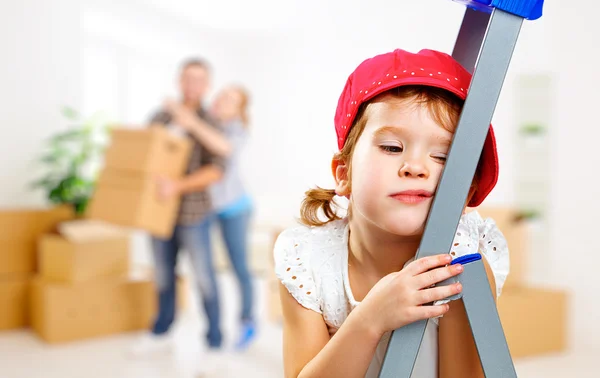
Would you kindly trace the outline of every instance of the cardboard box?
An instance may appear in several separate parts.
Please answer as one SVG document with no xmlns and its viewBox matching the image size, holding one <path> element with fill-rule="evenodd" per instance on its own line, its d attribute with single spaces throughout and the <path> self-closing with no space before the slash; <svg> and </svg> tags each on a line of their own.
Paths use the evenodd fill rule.
<svg viewBox="0 0 600 378">
<path fill-rule="evenodd" d="M 568 296 L 566 292 L 562 291 L 537 288 L 516 288 L 512 287 L 504 290 L 498 301 L 498 309 L 501 320 L 512 357 L 516 358 L 533 356 L 545 353 L 565 351 L 567 343 L 567 314 Z"/>
<path fill-rule="evenodd" d="M 73 241 L 57 234 L 47 234 L 40 238 L 39 247 L 40 277 L 50 281 L 75 283 L 102 278 L 120 276 L 127 274 L 129 267 L 129 237 L 110 237 L 97 240 Z"/>
<path fill-rule="evenodd" d="M 90 203 L 89 212 L 89 218 L 103 221 L 123 226 L 142 229 L 158 237 L 169 238 L 172 234 L 177 219 L 180 202 L 180 198 L 174 198 L 167 200 L 160 200 L 157 195 L 157 188 L 156 181 L 148 175 L 111 169 L 105 169 L 101 175 L 94 195 Z"/>
<path fill-rule="evenodd" d="M 54 230 L 60 222 L 73 219 L 75 217 L 72 209 L 68 206 L 60 206 L 49 210 L 8 210 L 0 211 L 0 275 L 25 274 L 31 274 L 35 272 L 36 268 L 36 252 L 37 238 L 42 234 Z"/>
<path fill-rule="evenodd" d="M 33 329 L 44 340 L 50 343 L 59 343 L 80 340 L 143 329 L 148 329 L 155 315 L 156 297 L 152 282 L 146 280 L 134 281 L 124 278 L 93 281 L 75 284 L 51 283 L 38 277 L 32 281 L 31 290 L 31 321 Z"/>
<path fill-rule="evenodd" d="M 186 172 L 189 161 L 189 156 L 192 144 L 189 140 L 172 134 L 165 128 L 161 126 L 154 126 L 149 128 L 139 129 L 116 129 L 111 132 L 112 139 L 105 156 L 105 167 L 114 169 L 163 175 L 170 177 L 179 177 Z"/>
<path fill-rule="evenodd" d="M 527 262 L 528 251 L 530 250 L 527 223 L 518 219 L 519 213 L 517 209 L 509 207 L 483 207 L 476 209 L 483 218 L 492 218 L 507 240 L 510 258 L 510 271 L 504 287 L 515 287 L 526 284 Z"/>
<path fill-rule="evenodd" d="M 29 297 L 29 278 L 25 276 L 8 277 L 0 278 L 0 330 L 5 330 L 21 328 L 27 326 L 29 323 L 28 311 L 29 305 L 28 301 Z"/>
<path fill-rule="evenodd" d="M 90 219 L 96 219 L 123 226 L 142 229 L 158 237 L 167 238 L 172 235 L 179 209 L 180 199 L 176 198 L 166 201 L 160 201 L 157 197 L 156 177 L 161 176 L 177 178 L 186 173 L 192 146 L 191 140 L 174 135 L 161 125 L 144 129 L 117 129 L 112 131 L 112 140 L 105 157 L 105 168 L 98 181 L 96 190 L 90 204 L 88 215 Z"/>
<path fill-rule="evenodd" d="M 32 239 L 33 240 L 10 240 L 6 241 L 0 240 L 0 276 L 19 274 L 32 274 L 36 268 L 36 241 Z"/>
<path fill-rule="evenodd" d="M 187 310 L 190 306 L 190 296 L 192 292 L 190 286 L 189 280 L 182 276 L 177 276 L 176 283 L 176 301 L 178 310 Z"/>
<path fill-rule="evenodd" d="M 15 240 L 35 240 L 39 234 L 51 231 L 55 228 L 58 223 L 75 218 L 72 209 L 68 206 L 59 206 L 51 209 L 10 209 L 0 210 L 0 241 Z"/>
<path fill-rule="evenodd" d="M 15 241 L 32 240 L 35 236 L 39 227 L 39 218 L 43 212 L 40 210 L 27 209 L 19 210 L 10 210 L 8 209 L 0 211 L 0 240 L 5 241 Z"/>
</svg>

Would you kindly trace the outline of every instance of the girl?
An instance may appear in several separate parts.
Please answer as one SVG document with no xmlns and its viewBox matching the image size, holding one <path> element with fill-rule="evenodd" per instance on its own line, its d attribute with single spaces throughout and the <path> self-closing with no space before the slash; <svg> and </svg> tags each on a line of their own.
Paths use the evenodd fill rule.
<svg viewBox="0 0 600 378">
<path fill-rule="evenodd" d="M 301 210 L 303 226 L 286 230 L 278 237 L 274 252 L 276 273 L 281 282 L 281 296 L 284 319 L 284 361 L 286 377 L 376 377 L 380 369 L 391 331 L 418 320 L 430 318 L 412 376 L 420 378 L 449 377 L 478 377 L 483 375 L 462 301 L 446 303 L 443 299 L 462 291 L 460 284 L 438 287 L 431 286 L 463 271 L 460 265 L 448 266 L 452 258 L 481 251 L 492 289 L 499 296 L 508 272 L 508 252 L 504 238 L 492 220 L 484 220 L 474 211 L 462 215 L 451 252 L 413 261 L 471 78 L 470 74 L 448 55 L 426 49 L 414 55 L 401 49 L 365 60 L 349 77 L 338 103 L 335 120 L 339 151 L 332 159 L 332 171 L 336 184 L 334 190 L 316 189 L 308 191 Z M 465 207 L 477 207 L 494 187 L 498 176 L 498 163 L 493 132 L 491 125 Z M 341 217 L 335 212 L 335 195 L 349 199 L 347 217 Z"/>
<path fill-rule="evenodd" d="M 248 135 L 248 119 L 247 115 L 248 95 L 243 87 L 232 86 L 221 91 L 213 103 L 212 112 L 213 117 L 219 122 L 230 145 L 229 153 L 225 155 L 225 172 L 222 180 L 213 185 L 210 189 L 213 206 L 215 213 L 214 219 L 220 227 L 226 247 L 240 286 L 242 302 L 241 321 L 241 331 L 236 344 L 237 349 L 242 350 L 249 346 L 256 336 L 256 329 L 253 314 L 253 286 L 247 262 L 247 250 L 249 225 L 252 213 L 252 205 L 250 197 L 244 187 L 241 176 L 240 155 Z"/>
</svg>

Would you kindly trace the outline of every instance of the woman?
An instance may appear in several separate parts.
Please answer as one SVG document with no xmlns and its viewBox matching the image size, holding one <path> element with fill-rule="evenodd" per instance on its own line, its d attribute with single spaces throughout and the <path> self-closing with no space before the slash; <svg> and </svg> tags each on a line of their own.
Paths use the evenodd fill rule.
<svg viewBox="0 0 600 378">
<path fill-rule="evenodd" d="M 229 150 L 220 155 L 226 160 L 223 178 L 210 187 L 211 198 L 215 214 L 213 218 L 220 228 L 229 256 L 240 286 L 242 302 L 241 321 L 241 331 L 236 345 L 236 349 L 245 349 L 252 341 L 256 334 L 256 326 L 253 315 L 253 287 L 247 261 L 249 225 L 252 213 L 252 205 L 250 197 L 244 187 L 241 175 L 240 159 L 242 150 L 248 136 L 248 119 L 247 114 L 248 94 L 241 86 L 231 86 L 221 91 L 217 96 L 212 106 L 211 116 L 219 122 L 229 143 Z"/>
</svg>

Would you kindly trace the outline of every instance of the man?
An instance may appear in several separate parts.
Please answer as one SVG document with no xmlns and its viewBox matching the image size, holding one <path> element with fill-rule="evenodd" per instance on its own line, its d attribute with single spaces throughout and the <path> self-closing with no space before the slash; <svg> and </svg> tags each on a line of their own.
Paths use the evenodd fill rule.
<svg viewBox="0 0 600 378">
<path fill-rule="evenodd" d="M 209 87 L 209 68 L 203 60 L 189 60 L 182 65 L 179 84 L 182 98 L 177 101 L 170 100 L 165 102 L 164 108 L 152 117 L 151 124 L 160 123 L 177 133 L 187 136 L 194 142 L 186 174 L 183 178 L 176 180 L 164 177 L 157 178 L 157 188 L 159 197 L 165 199 L 181 195 L 181 203 L 176 227 L 170 239 L 152 238 L 152 248 L 155 261 L 159 308 L 152 330 L 133 351 L 137 355 L 159 350 L 163 350 L 172 344 L 168 332 L 175 318 L 176 306 L 176 264 L 180 249 L 185 249 L 190 255 L 196 285 L 201 295 L 204 309 L 208 319 L 207 343 L 209 348 L 218 349 L 223 341 L 220 326 L 220 308 L 217 284 L 211 253 L 208 216 L 212 207 L 207 187 L 221 179 L 223 171 L 223 160 L 219 157 L 227 154 L 230 148 L 228 142 L 210 119 L 201 104 Z"/>
</svg>

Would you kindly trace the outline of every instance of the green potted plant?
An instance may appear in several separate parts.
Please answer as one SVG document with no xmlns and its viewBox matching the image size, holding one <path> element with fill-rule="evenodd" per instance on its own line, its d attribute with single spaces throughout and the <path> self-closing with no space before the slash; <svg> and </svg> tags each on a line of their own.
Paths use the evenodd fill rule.
<svg viewBox="0 0 600 378">
<path fill-rule="evenodd" d="M 540 210 L 532 208 L 524 208 L 516 215 L 515 220 L 516 221 L 528 221 L 533 222 L 541 219 L 542 217 L 542 213 Z"/>
<path fill-rule="evenodd" d="M 73 206 L 76 215 L 80 217 L 84 214 L 95 187 L 96 177 L 105 148 L 109 129 L 108 123 L 104 118 L 102 114 L 98 113 L 87 119 L 83 119 L 74 109 L 66 107 L 62 109 L 63 117 L 72 124 L 67 130 L 55 134 L 49 137 L 44 146 L 44 150 L 39 159 L 46 172 L 31 184 L 33 188 L 44 190 L 47 200 L 53 204 L 65 204 Z"/>
<path fill-rule="evenodd" d="M 521 133 L 527 136 L 540 136 L 546 133 L 546 129 L 543 125 L 534 123 L 529 123 L 531 124 L 526 124 L 521 127 L 520 129 Z"/>
</svg>

